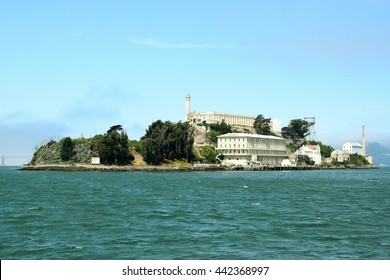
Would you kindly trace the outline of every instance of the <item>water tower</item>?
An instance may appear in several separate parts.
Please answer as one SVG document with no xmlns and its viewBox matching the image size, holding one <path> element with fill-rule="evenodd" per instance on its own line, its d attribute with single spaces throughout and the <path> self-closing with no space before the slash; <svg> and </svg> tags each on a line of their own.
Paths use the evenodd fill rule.
<svg viewBox="0 0 390 280">
<path fill-rule="evenodd" d="M 311 116 L 308 116 L 303 119 L 310 125 L 309 132 L 310 133 L 307 138 L 307 140 L 311 141 L 315 140 L 316 136 L 316 132 L 315 125 L 316 121 L 315 117 Z"/>
</svg>

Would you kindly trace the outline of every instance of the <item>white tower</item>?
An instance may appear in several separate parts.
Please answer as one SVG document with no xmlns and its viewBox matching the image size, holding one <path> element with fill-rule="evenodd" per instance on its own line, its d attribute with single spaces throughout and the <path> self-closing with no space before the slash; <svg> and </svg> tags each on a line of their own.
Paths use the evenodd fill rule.
<svg viewBox="0 0 390 280">
<path fill-rule="evenodd" d="M 191 98 L 189 93 L 186 97 L 186 108 L 185 121 L 190 121 L 190 100 Z"/>
<path fill-rule="evenodd" d="M 305 117 L 304 119 L 310 126 L 309 133 L 310 133 L 308 137 L 310 138 L 308 140 L 312 141 L 315 140 L 316 136 L 316 130 L 315 128 L 316 118 L 312 116 L 307 116 L 309 117 Z"/>
<path fill-rule="evenodd" d="M 362 156 L 366 156 L 366 148 L 365 133 L 365 127 L 363 124 L 362 129 Z"/>
</svg>

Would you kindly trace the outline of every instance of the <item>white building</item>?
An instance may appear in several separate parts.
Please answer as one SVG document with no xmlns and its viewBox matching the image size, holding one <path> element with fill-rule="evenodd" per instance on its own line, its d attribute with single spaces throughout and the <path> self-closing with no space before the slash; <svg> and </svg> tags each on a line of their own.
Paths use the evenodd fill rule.
<svg viewBox="0 0 390 280">
<path fill-rule="evenodd" d="M 347 151 L 336 150 L 332 152 L 331 155 L 332 160 L 339 162 L 349 161 L 350 157 L 350 153 Z"/>
<path fill-rule="evenodd" d="M 253 164 L 260 164 L 276 166 L 281 165 L 282 161 L 288 158 L 288 154 L 286 148 L 286 140 L 282 138 L 274 136 L 268 136 L 252 134 L 238 133 L 229 133 L 224 135 L 218 136 L 218 145 L 217 149 L 224 157 L 222 164 L 240 166 L 249 166 Z"/>
<path fill-rule="evenodd" d="M 190 103 L 191 99 L 189 94 L 186 97 L 186 108 L 185 121 L 191 122 L 193 124 L 200 124 L 204 122 L 208 124 L 215 123 L 220 123 L 223 121 L 228 124 L 234 126 L 253 127 L 256 117 L 232 114 L 228 114 L 213 112 L 191 112 L 191 108 Z M 281 135 L 281 127 L 282 127 L 280 119 L 271 119 L 270 123 L 272 131 L 277 135 Z"/>
<path fill-rule="evenodd" d="M 100 157 L 92 157 L 91 160 L 91 164 L 94 165 L 100 165 L 101 164 L 100 159 Z"/>
<path fill-rule="evenodd" d="M 311 160 L 315 162 L 315 165 L 320 165 L 322 164 L 321 149 L 319 145 L 304 145 L 296 151 L 297 156 L 301 155 L 305 156 L 304 155 L 308 156 Z"/>
<path fill-rule="evenodd" d="M 343 145 L 343 151 L 347 151 L 350 154 L 355 154 L 362 155 L 362 151 L 363 147 L 361 144 L 358 143 L 348 142 Z"/>
<path fill-rule="evenodd" d="M 189 114 L 189 121 L 193 123 L 203 123 L 204 120 L 207 124 L 214 123 L 220 123 L 223 121 L 228 124 L 233 125 L 245 126 L 249 126 L 253 127 L 253 126 L 255 119 L 254 117 L 239 115 L 229 114 L 225 114 L 213 112 L 194 112 Z"/>
<path fill-rule="evenodd" d="M 293 166 L 292 162 L 288 159 L 284 159 L 281 163 L 281 166 L 284 167 L 292 167 Z"/>
</svg>

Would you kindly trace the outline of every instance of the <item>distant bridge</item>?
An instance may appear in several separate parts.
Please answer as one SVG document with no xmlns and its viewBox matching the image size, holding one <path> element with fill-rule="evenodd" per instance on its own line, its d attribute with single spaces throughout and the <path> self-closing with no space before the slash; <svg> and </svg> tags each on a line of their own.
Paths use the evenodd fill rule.
<svg viewBox="0 0 390 280">
<path fill-rule="evenodd" d="M 32 158 L 32 156 L 8 156 L 2 155 L 1 158 L 0 166 L 5 166 L 5 160 L 8 159 L 27 159 L 25 160 L 29 159 L 28 160 Z"/>
</svg>

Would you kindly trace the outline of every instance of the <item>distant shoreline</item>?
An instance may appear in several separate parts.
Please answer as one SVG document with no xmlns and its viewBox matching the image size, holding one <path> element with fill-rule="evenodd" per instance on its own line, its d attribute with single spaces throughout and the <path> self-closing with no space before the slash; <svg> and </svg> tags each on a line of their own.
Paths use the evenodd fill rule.
<svg viewBox="0 0 390 280">
<path fill-rule="evenodd" d="M 143 165 L 139 166 L 135 165 L 118 166 L 112 165 L 102 165 L 80 164 L 46 164 L 44 165 L 24 165 L 18 170 L 29 171 L 85 171 L 108 172 L 180 172 L 203 171 L 293 171 L 316 170 L 334 170 L 357 169 L 377 169 L 377 166 L 340 166 L 328 167 L 330 166 L 322 167 L 317 166 L 295 167 L 267 167 L 255 170 L 240 168 L 231 168 L 219 165 L 202 165 L 194 166 L 190 165 L 186 166 L 178 165 L 159 165 L 161 166 Z"/>
</svg>

